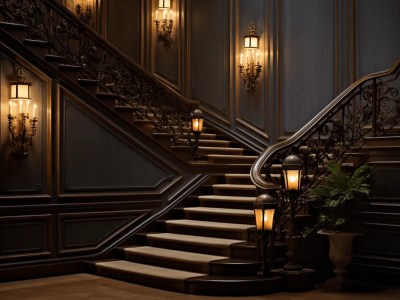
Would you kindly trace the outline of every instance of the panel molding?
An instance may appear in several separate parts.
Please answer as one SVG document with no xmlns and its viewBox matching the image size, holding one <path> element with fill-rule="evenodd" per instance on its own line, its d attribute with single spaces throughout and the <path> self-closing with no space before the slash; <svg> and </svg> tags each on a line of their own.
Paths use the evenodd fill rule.
<svg viewBox="0 0 400 300">
<path fill-rule="evenodd" d="M 0 235 L 3 246 L 11 238 L 18 238 L 22 239 L 22 242 L 17 242 L 20 244 L 20 248 L 6 249 L 0 250 L 0 260 L 17 260 L 22 259 L 26 260 L 28 259 L 49 257 L 53 251 L 52 240 L 51 242 L 52 232 L 52 214 L 41 214 L 39 215 L 23 215 L 0 217 Z M 37 226 L 37 230 L 41 231 L 40 236 L 36 236 L 38 243 L 35 247 L 27 244 L 24 249 L 22 244 L 27 240 L 25 236 L 16 234 L 17 232 L 21 233 L 22 227 L 26 227 L 30 229 L 28 236 L 31 238 L 36 238 L 31 236 L 32 232 L 33 226 Z M 8 229 L 10 236 L 6 235 Z M 11 234 L 13 227 L 15 232 Z"/>
<path fill-rule="evenodd" d="M 92 252 L 98 251 L 106 244 L 141 220 L 145 216 L 151 211 L 147 210 L 127 210 L 125 211 L 90 212 L 68 213 L 61 213 L 57 214 L 58 224 L 58 254 L 62 255 Z M 67 245 L 65 240 L 67 233 L 65 229 L 70 224 L 81 224 L 81 226 L 89 222 L 98 222 L 109 221 L 111 220 L 120 220 L 122 224 L 116 228 L 112 226 L 111 227 L 108 232 L 103 232 L 103 235 L 94 242 L 90 242 L 90 241 Z"/>
</svg>

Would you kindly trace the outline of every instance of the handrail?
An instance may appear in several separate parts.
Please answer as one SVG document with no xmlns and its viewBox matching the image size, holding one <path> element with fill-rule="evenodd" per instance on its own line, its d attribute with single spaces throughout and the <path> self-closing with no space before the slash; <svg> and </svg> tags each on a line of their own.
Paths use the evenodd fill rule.
<svg viewBox="0 0 400 300">
<path fill-rule="evenodd" d="M 302 146 L 310 146 L 309 139 L 314 139 L 313 151 L 329 139 L 335 142 L 330 146 L 334 147 L 341 143 L 345 145 L 340 152 L 336 151 L 329 159 L 343 158 L 344 151 L 349 151 L 350 147 L 358 141 L 366 136 L 367 132 L 365 128 L 367 121 L 372 121 L 371 129 L 374 134 L 384 134 L 388 129 L 392 129 L 398 122 L 400 111 L 400 100 L 397 98 L 398 94 L 398 88 L 388 88 L 387 84 L 397 79 L 400 75 L 400 58 L 392 67 L 384 71 L 373 73 L 362 78 L 353 83 L 340 94 L 320 112 L 299 130 L 287 139 L 281 142 L 272 145 L 263 151 L 253 164 L 250 171 L 250 176 L 253 183 L 259 188 L 263 190 L 275 184 L 271 178 L 267 176 L 265 181 L 262 175 L 262 171 L 270 166 L 274 163 L 273 159 L 281 160 L 290 152 L 302 152 Z M 395 123 L 386 124 L 389 118 L 380 116 L 384 113 L 381 106 L 386 105 L 387 101 L 394 101 L 395 110 L 389 112 L 397 114 Z M 353 103 L 354 100 L 360 101 L 361 100 L 367 101 L 367 108 L 358 104 Z M 394 78 L 385 81 L 379 80 L 394 74 Z M 351 133 L 351 141 L 343 140 L 348 138 L 349 130 L 353 130 Z M 364 133 L 355 133 L 354 129 L 364 130 Z M 325 141 L 320 141 L 323 135 L 329 136 Z M 344 120 L 353 122 L 350 129 L 348 124 Z M 339 117 L 339 122 L 333 121 L 334 116 Z M 353 124 L 356 120 L 361 120 L 360 125 Z M 329 151 L 328 147 L 323 147 L 324 151 Z M 338 135 L 333 140 L 332 135 Z M 364 84 L 371 82 L 368 86 Z M 346 107 L 350 103 L 351 107 Z M 315 143 L 320 143 L 316 147 Z"/>
<path fill-rule="evenodd" d="M 14 22 L 27 25 L 26 29 L 29 39 L 47 40 L 50 53 L 62 57 L 64 64 L 76 65 L 81 67 L 79 72 L 83 78 L 98 80 L 100 91 L 117 95 L 118 97 L 117 105 L 127 107 L 133 111 L 137 118 L 154 121 L 155 128 L 159 132 L 166 132 L 174 135 L 181 134 L 190 120 L 190 112 L 199 106 L 199 101 L 185 98 L 172 88 L 147 71 L 94 31 L 84 22 L 55 0 L 29 0 L 25 1 L 9 0 L 0 0 L 1 8 L 1 13 L 7 22 Z"/>
</svg>

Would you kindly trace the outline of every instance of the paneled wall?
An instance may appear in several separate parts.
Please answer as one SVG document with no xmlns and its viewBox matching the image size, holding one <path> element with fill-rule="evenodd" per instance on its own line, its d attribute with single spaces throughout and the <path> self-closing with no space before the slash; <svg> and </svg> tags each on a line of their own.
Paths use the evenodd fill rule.
<svg viewBox="0 0 400 300">
<path fill-rule="evenodd" d="M 392 0 L 230 0 L 213 1 L 175 0 L 172 5 L 176 15 L 172 37 L 172 48 L 165 50 L 155 38 L 154 16 L 157 5 L 156 0 L 142 7 L 142 32 L 148 34 L 139 40 L 133 37 L 124 41 L 128 44 L 140 43 L 143 48 L 142 65 L 189 98 L 201 100 L 203 109 L 213 118 L 237 134 L 264 145 L 274 142 L 280 137 L 289 135 L 300 128 L 350 84 L 364 75 L 389 68 L 400 55 L 400 43 L 397 37 L 400 33 L 399 0 Z M 259 50 L 262 72 L 256 92 L 251 93 L 246 90 L 238 71 L 240 53 L 243 53 L 243 38 L 252 22 L 261 40 Z"/>
<path fill-rule="evenodd" d="M 0 52 L 0 89 L 1 93 L 0 126 L 0 269 L 12 262 L 26 263 L 41 259 L 53 259 L 98 253 L 134 228 L 154 211 L 166 205 L 172 192 L 186 182 L 190 175 L 156 151 L 163 150 L 152 149 L 139 137 L 104 116 L 101 111 L 90 105 L 81 97 L 66 88 L 50 76 L 16 55 L 6 55 L 1 43 Z M 29 155 L 19 160 L 11 154 L 12 143 L 8 125 L 10 90 L 10 82 L 15 81 L 19 67 L 23 69 L 25 80 L 32 83 L 31 99 L 37 106 L 37 132 L 32 138 Z M 0 281 L 13 279 L 1 271 Z"/>
</svg>

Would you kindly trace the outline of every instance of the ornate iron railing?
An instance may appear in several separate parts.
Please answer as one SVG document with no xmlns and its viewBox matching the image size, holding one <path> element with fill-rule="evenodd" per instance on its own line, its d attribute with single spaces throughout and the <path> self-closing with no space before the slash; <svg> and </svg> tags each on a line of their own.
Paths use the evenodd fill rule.
<svg viewBox="0 0 400 300">
<path fill-rule="evenodd" d="M 304 163 L 302 182 L 302 194 L 297 204 L 301 206 L 304 202 L 308 189 L 317 183 L 317 178 L 326 172 L 326 165 L 331 160 L 335 160 L 343 164 L 352 156 L 362 154 L 361 148 L 365 145 L 367 137 L 400 134 L 400 98 L 399 94 L 400 82 L 400 59 L 395 65 L 385 71 L 368 75 L 352 84 L 302 128 L 286 140 L 272 145 L 262 152 L 251 168 L 250 175 L 253 182 L 261 191 L 272 190 L 280 200 L 279 203 L 283 212 L 288 209 L 288 203 L 286 197 L 282 194 L 280 176 L 273 176 L 274 170 L 278 170 L 285 157 L 291 154 L 296 154 L 300 156 Z"/>
<path fill-rule="evenodd" d="M 104 39 L 77 17 L 63 6 L 54 0 L 0 0 L 1 8 L 1 21 L 18 23 L 26 25 L 27 38 L 47 41 L 49 54 L 57 55 L 63 57 L 63 63 L 80 66 L 79 74 L 82 78 L 98 80 L 99 91 L 119 95 L 115 105 L 129 108 L 137 119 L 153 121 L 156 132 L 171 134 L 171 141 L 178 142 L 189 126 L 191 112 L 198 106 L 198 102 L 184 98 L 171 88 L 162 83 Z"/>
</svg>

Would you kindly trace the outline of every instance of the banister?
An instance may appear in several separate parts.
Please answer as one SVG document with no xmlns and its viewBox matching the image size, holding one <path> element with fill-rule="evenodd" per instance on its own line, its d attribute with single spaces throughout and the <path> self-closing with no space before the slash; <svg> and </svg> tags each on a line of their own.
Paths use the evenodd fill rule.
<svg viewBox="0 0 400 300">
<path fill-rule="evenodd" d="M 25 1 L 9 0 L 0 0 L 0 15 L 2 21 L 12 22 L 26 25 L 26 32 L 29 39 L 43 40 L 47 41 L 49 54 L 59 56 L 64 64 L 79 66 L 79 71 L 81 78 L 94 80 L 98 81 L 99 92 L 116 95 L 116 106 L 121 107 L 126 106 L 137 119 L 151 121 L 154 125 L 155 131 L 171 134 L 171 143 L 184 143 L 180 137 L 185 133 L 190 123 L 190 113 L 199 106 L 199 101 L 185 98 L 172 88 L 135 62 L 109 42 L 91 29 L 86 23 L 81 20 L 57 1 L 51 0 L 29 0 Z"/>
<path fill-rule="evenodd" d="M 395 74 L 395 80 L 400 76 L 400 58 L 392 67 L 384 71 L 374 73 L 367 75 L 356 81 L 347 88 L 313 118 L 300 129 L 286 140 L 272 145 L 264 150 L 256 160 L 252 166 L 250 172 L 250 176 L 253 183 L 260 189 L 268 189 L 274 183 L 264 179 L 261 174 L 263 169 L 270 161 L 273 155 L 279 151 L 293 146 L 297 144 L 313 130 L 323 122 L 334 109 L 341 105 L 344 106 L 346 101 L 351 101 L 351 95 L 364 84 L 369 81 Z"/>
</svg>

